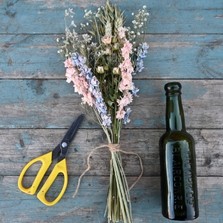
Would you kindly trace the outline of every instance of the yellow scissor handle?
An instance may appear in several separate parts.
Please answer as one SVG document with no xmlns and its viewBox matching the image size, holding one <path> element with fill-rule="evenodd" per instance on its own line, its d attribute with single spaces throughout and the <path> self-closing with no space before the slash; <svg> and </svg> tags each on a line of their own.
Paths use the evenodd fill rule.
<svg viewBox="0 0 223 223">
<path fill-rule="evenodd" d="M 52 161 L 52 152 L 49 152 L 32 160 L 25 166 L 21 172 L 21 173 L 18 179 L 18 188 L 23 192 L 31 195 L 35 194 L 36 191 L 41 181 L 50 165 Z M 24 187 L 22 182 L 25 174 L 28 169 L 35 163 L 37 163 L 38 162 L 42 162 L 42 164 L 32 184 L 29 188 L 26 188 Z"/>
<path fill-rule="evenodd" d="M 68 178 L 66 161 L 67 160 L 63 159 L 55 165 L 51 173 L 43 186 L 40 190 L 37 195 L 37 198 L 43 203 L 48 206 L 52 206 L 54 205 L 60 200 L 64 193 L 67 187 L 68 182 Z M 50 201 L 46 200 L 46 196 L 45 196 L 47 192 L 57 177 L 59 173 L 62 173 L 64 177 L 64 183 L 62 188 L 58 196 L 52 201 Z"/>
</svg>

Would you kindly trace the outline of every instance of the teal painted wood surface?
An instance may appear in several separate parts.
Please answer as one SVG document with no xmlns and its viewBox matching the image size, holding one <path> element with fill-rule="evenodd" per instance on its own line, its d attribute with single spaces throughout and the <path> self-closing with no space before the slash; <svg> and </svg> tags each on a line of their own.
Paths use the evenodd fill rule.
<svg viewBox="0 0 223 223">
<path fill-rule="evenodd" d="M 200 33 L 222 33 L 223 27 L 222 19 L 223 11 L 223 4 L 221 0 L 214 0 L 210 1 L 196 0 L 181 1 L 169 0 L 160 1 L 154 0 L 137 0 L 137 9 L 145 5 L 149 8 L 151 13 L 150 22 L 147 32 L 152 33 Z M 64 21 L 63 23 L 64 10 L 69 7 L 72 7 L 76 13 L 75 19 L 78 20 L 83 16 L 83 10 L 86 8 L 96 8 L 102 5 L 106 2 L 105 0 L 91 1 L 86 0 L 78 1 L 67 1 L 51 0 L 27 1 L 6 0 L 1 2 L 0 13 L 3 17 L 0 21 L 0 33 L 30 33 L 34 34 L 51 33 L 61 33 L 64 29 Z M 126 11 L 126 16 L 128 22 L 131 17 L 131 13 L 136 10 L 136 1 L 124 0 L 122 1 L 116 0 L 111 2 L 113 2 L 118 4 L 122 9 Z"/>
<path fill-rule="evenodd" d="M 78 177 L 84 169 L 86 164 L 86 157 L 92 148 L 105 142 L 105 137 L 97 125 L 90 119 L 85 120 L 70 149 L 68 159 L 69 182 L 68 189 L 62 199 L 56 206 L 49 208 L 41 204 L 35 197 L 22 194 L 17 188 L 17 179 L 22 167 L 31 159 L 50 150 L 59 141 L 71 122 L 82 110 L 79 96 L 74 94 L 72 86 L 65 82 L 63 62 L 61 57 L 57 53 L 56 37 L 61 37 L 64 30 L 64 10 L 68 7 L 73 7 L 76 13 L 75 20 L 77 24 L 81 22 L 84 9 L 89 8 L 95 9 L 107 1 L 103 0 L 92 1 L 80 0 L 61 1 L 57 0 L 39 1 L 29 0 L 0 0 L 0 166 L 0 223 L 41 223 L 45 222 L 80 223 L 105 223 L 104 213 L 108 181 L 109 167 L 109 152 L 105 150 L 96 152 L 91 158 L 92 168 L 84 178 L 77 199 L 71 199 Z M 146 32 L 146 39 L 150 45 L 148 57 L 145 62 L 146 68 L 143 72 L 134 77 L 136 84 L 140 89 L 139 96 L 132 105 L 131 123 L 122 130 L 121 145 L 123 149 L 127 148 L 140 154 L 143 160 L 144 168 L 144 176 L 132 191 L 133 213 L 135 223 L 172 223 L 161 216 L 158 141 L 164 131 L 165 99 L 163 85 L 169 80 L 179 80 L 183 86 L 183 102 L 188 130 L 194 136 L 196 144 L 200 213 L 200 217 L 194 223 L 223 223 L 223 217 L 223 142 L 223 100 L 223 0 L 208 0 L 161 0 L 114 0 L 113 2 L 125 10 L 127 24 L 129 24 L 132 12 L 146 4 L 149 9 L 150 19 Z M 138 160 L 134 157 L 123 156 L 123 164 L 129 181 L 133 182 L 139 172 Z M 53 196 L 61 185 L 57 181 L 48 196 Z M 29 173 L 26 181 L 30 182 L 38 167 L 34 167 Z"/>
<path fill-rule="evenodd" d="M 88 223 L 106 223 L 107 221 L 103 218 L 107 189 L 108 177 L 85 177 L 82 186 L 79 191 L 78 196 L 74 199 L 72 198 L 77 182 L 77 177 L 71 175 L 69 179 L 70 181 L 69 186 L 62 200 L 55 206 L 47 208 L 40 203 L 34 196 L 24 195 L 17 188 L 17 177 L 12 176 L 10 177 L 2 177 L 0 181 L 0 191 L 1 201 L 0 206 L 1 222 L 14 223 L 20 222 L 27 223 L 31 222 L 38 223 L 50 222 L 51 223 L 56 222 L 77 223 L 81 222 Z M 165 219 L 161 216 L 160 211 L 161 206 L 160 201 L 160 185 L 158 177 L 143 177 L 140 182 L 131 192 L 134 220 L 136 223 L 167 223 L 174 222 Z M 214 177 L 210 180 L 204 177 L 198 177 L 200 216 L 194 223 L 212 223 L 210 222 L 220 223 L 223 221 L 222 186 L 223 182 L 221 178 Z M 55 185 L 50 194 L 52 197 L 56 190 L 57 186 Z M 131 183 L 135 178 L 128 178 Z M 185 223 L 188 223 L 192 221 L 185 221 Z M 173 221 L 177 223 L 181 221 Z"/>
<path fill-rule="evenodd" d="M 222 53 L 223 49 L 223 40 L 221 35 L 205 35 L 146 35 L 146 41 L 150 44 L 149 55 L 145 61 L 145 71 L 134 77 L 138 79 L 146 79 L 177 78 L 197 78 L 202 79 L 206 78 L 221 79 L 223 76 L 223 67 L 222 65 L 223 57 Z M 32 35 L 1 35 L 0 41 L 1 51 L 0 63 L 3 65 L 0 68 L 0 78 L 45 78 L 49 79 L 56 78 L 64 78 L 64 71 L 63 62 L 61 56 L 57 54 L 58 46 L 56 42 L 57 35 Z"/>
<path fill-rule="evenodd" d="M 38 156 L 51 150 L 55 144 L 60 142 L 60 138 L 64 135 L 66 129 L 16 129 L 10 130 L 6 129 L 2 129 L 0 133 L 5 150 L 0 151 L 0 167 L 2 175 L 10 175 L 17 176 L 25 163 Z M 223 177 L 223 143 L 221 139 L 223 138 L 223 130 L 198 129 L 200 130 L 188 130 L 194 136 L 196 143 L 197 171 L 199 176 L 219 177 Z M 160 169 L 159 168 L 159 152 L 158 143 L 160 136 L 164 133 L 163 129 L 133 129 L 123 129 L 121 137 L 121 149 L 137 152 L 142 158 L 144 166 L 144 176 L 159 176 Z M 86 162 L 87 156 L 94 147 L 106 143 L 106 139 L 101 130 L 99 129 L 81 129 L 78 133 L 71 146 L 67 159 L 69 174 L 72 175 L 80 175 L 86 167 Z M 92 169 L 87 175 L 95 176 L 104 176 L 109 175 L 109 163 L 110 155 L 106 148 L 103 148 L 93 154 L 91 161 Z M 140 171 L 138 157 L 123 155 L 123 164 L 126 170 L 126 174 L 129 176 L 136 176 Z M 29 175 L 34 175 L 38 168 L 36 167 L 31 172 L 30 170 Z"/>
<path fill-rule="evenodd" d="M 1 113 L 0 126 L 2 128 L 61 128 L 68 127 L 72 117 L 76 116 L 84 110 L 80 105 L 81 101 L 80 97 L 73 92 L 73 88 L 71 84 L 67 84 L 64 80 L 33 80 L 2 80 L 0 83 L 0 93 L 1 97 L 0 104 L 0 111 Z M 188 128 L 223 128 L 222 115 L 222 109 L 223 103 L 222 99 L 223 91 L 223 80 L 181 80 L 183 87 L 183 93 L 184 107 L 186 118 Z M 131 128 L 165 128 L 164 120 L 165 114 L 165 98 L 163 86 L 169 80 L 136 80 L 135 84 L 140 90 L 139 97 L 135 99 L 132 105 L 133 112 L 131 116 L 132 122 L 126 127 Z M 94 123 L 88 122 L 84 122 L 83 126 L 93 128 L 98 127 Z"/>
</svg>

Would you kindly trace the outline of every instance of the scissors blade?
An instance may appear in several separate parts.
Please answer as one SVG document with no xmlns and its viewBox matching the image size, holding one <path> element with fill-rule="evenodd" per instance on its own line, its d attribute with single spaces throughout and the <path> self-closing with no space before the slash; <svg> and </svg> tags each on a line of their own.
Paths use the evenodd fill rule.
<svg viewBox="0 0 223 223">
<path fill-rule="evenodd" d="M 61 146 L 64 142 L 65 144 L 66 142 L 68 147 L 69 145 L 73 139 L 77 132 L 84 118 L 84 115 L 82 114 L 78 116 L 78 117 L 72 124 L 65 135 L 62 141 L 61 142 Z"/>
<path fill-rule="evenodd" d="M 69 145 L 76 134 L 84 118 L 84 116 L 82 113 L 72 124 L 68 130 L 60 144 L 58 144 L 55 148 L 52 153 L 52 159 L 54 159 L 58 158 L 58 162 L 63 159 L 65 158 L 68 148 Z"/>
</svg>

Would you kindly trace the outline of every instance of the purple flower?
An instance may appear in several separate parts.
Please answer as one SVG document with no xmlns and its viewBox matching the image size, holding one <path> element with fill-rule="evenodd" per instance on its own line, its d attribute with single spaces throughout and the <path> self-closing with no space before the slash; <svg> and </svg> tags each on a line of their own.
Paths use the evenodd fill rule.
<svg viewBox="0 0 223 223">
<path fill-rule="evenodd" d="M 133 89 L 131 91 L 132 95 L 136 97 L 139 96 L 137 94 L 139 91 L 140 90 L 136 87 L 135 86 L 133 82 Z"/>
<path fill-rule="evenodd" d="M 144 66 L 143 59 L 146 58 L 149 47 L 150 46 L 146 43 L 142 43 L 140 44 L 139 45 L 139 46 L 137 50 L 137 57 L 136 61 L 135 74 L 141 72 L 144 68 Z"/>
<path fill-rule="evenodd" d="M 140 73 L 144 68 L 144 66 L 143 59 L 138 57 L 137 59 L 136 68 L 135 72 L 138 73 Z"/>
<path fill-rule="evenodd" d="M 95 99 L 94 105 L 97 111 L 101 118 L 103 126 L 108 127 L 111 125 L 111 117 L 107 112 L 107 107 L 102 96 L 99 85 L 99 81 L 97 79 L 92 73 L 90 68 L 85 64 L 86 62 L 86 58 L 77 53 L 73 53 L 71 58 L 72 58 L 74 64 L 79 71 L 81 76 L 84 76 L 89 86 L 89 92 L 93 95 L 94 101 Z"/>
<path fill-rule="evenodd" d="M 149 50 L 149 45 L 148 44 L 144 42 L 145 43 L 141 43 L 139 46 L 138 55 L 138 57 L 142 58 L 145 58 L 147 56 L 148 48 Z"/>
<path fill-rule="evenodd" d="M 93 76 L 90 81 L 91 84 L 94 88 L 98 88 L 99 86 L 99 82 L 95 76 Z"/>
<path fill-rule="evenodd" d="M 83 57 L 77 53 L 73 53 L 72 55 L 72 59 L 75 65 L 79 68 L 80 68 L 80 71 L 82 71 L 83 67 L 84 67 L 86 62 L 86 58 Z"/>
<path fill-rule="evenodd" d="M 102 117 L 101 115 L 103 122 L 102 120 L 102 125 L 105 126 L 110 126 L 112 122 L 110 116 L 109 116 L 102 114 Z"/>
<path fill-rule="evenodd" d="M 125 107 L 125 113 L 123 123 L 126 124 L 130 122 L 129 115 L 130 117 L 130 113 L 133 111 L 129 108 L 131 107 L 127 107 L 126 109 Z"/>
</svg>

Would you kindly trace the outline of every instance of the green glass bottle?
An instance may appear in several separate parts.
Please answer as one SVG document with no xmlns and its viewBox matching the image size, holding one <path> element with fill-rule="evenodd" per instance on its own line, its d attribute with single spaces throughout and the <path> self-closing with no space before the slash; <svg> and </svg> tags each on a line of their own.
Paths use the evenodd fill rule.
<svg viewBox="0 0 223 223">
<path fill-rule="evenodd" d="M 166 92 L 166 132 L 160 139 L 160 156 L 161 178 L 161 188 L 162 210 L 163 216 L 169 219 L 176 220 L 192 220 L 197 218 L 199 214 L 198 205 L 198 199 L 196 175 L 195 143 L 193 138 L 190 134 L 186 132 L 183 108 L 181 98 L 181 84 L 178 82 L 171 82 L 166 84 L 164 88 Z"/>
</svg>

